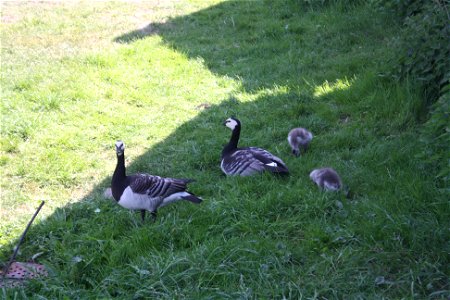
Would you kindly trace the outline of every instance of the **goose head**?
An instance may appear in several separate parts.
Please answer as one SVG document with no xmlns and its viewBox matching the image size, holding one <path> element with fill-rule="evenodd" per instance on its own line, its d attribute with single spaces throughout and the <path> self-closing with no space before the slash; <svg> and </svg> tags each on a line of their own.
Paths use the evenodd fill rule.
<svg viewBox="0 0 450 300">
<path fill-rule="evenodd" d="M 115 143 L 116 151 L 116 152 L 118 156 L 122 156 L 124 152 L 125 148 L 125 146 L 123 142 L 119 140 Z"/>
<path fill-rule="evenodd" d="M 241 125 L 239 120 L 233 117 L 232 117 L 230 118 L 229 118 L 223 123 L 224 125 L 232 130 L 233 130 Z"/>
</svg>

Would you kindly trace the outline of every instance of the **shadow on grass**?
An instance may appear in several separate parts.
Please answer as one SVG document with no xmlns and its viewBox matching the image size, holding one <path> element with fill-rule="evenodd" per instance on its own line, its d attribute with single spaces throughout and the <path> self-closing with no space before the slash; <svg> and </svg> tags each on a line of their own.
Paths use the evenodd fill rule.
<svg viewBox="0 0 450 300">
<path fill-rule="evenodd" d="M 131 43 L 139 39 L 142 39 L 148 36 L 155 35 L 153 34 L 158 34 L 159 31 L 154 28 L 156 27 L 152 24 L 150 24 L 140 29 L 137 29 L 127 33 L 115 38 L 114 41 L 118 43 Z"/>
<path fill-rule="evenodd" d="M 131 31 L 114 38 L 115 43 L 130 43 L 156 34 L 162 37 L 164 43 L 191 58 L 204 60 L 206 67 L 217 75 L 237 78 L 247 91 L 255 91 L 264 88 L 271 88 L 276 85 L 291 86 L 305 81 L 310 83 L 336 80 L 345 76 L 353 76 L 361 66 L 360 62 L 369 65 L 373 62 L 365 56 L 364 48 L 376 47 L 371 39 L 365 39 L 377 25 L 362 17 L 344 13 L 331 27 L 329 19 L 333 19 L 333 13 L 316 13 L 309 11 L 308 6 L 298 1 L 269 1 L 256 3 L 251 1 L 229 1 L 198 11 L 186 16 L 172 18 L 163 23 L 151 23 L 144 28 Z"/>
<path fill-rule="evenodd" d="M 194 251 L 215 243 L 223 243 L 222 238 L 229 242 L 229 247 L 243 247 L 252 242 L 243 239 L 242 235 L 255 234 L 256 227 L 252 228 L 251 218 L 242 224 L 242 219 L 248 217 L 244 211 L 251 209 L 239 201 L 253 200 L 261 201 L 262 194 L 255 194 L 250 191 L 271 185 L 275 188 L 294 184 L 298 177 L 307 178 L 307 169 L 292 167 L 293 178 L 283 179 L 263 175 L 258 180 L 226 178 L 220 170 L 220 155 L 223 145 L 228 142 L 230 131 L 221 125 L 225 118 L 233 114 L 240 117 L 243 122 L 241 145 L 258 145 L 266 148 L 286 161 L 291 155 L 285 140 L 289 127 L 282 127 L 278 124 L 265 124 L 264 114 L 280 120 L 287 117 L 284 111 L 272 109 L 285 104 L 285 99 L 294 95 L 286 94 L 277 97 L 269 96 L 252 103 L 242 104 L 233 98 L 218 105 L 205 109 L 190 121 L 182 125 L 166 139 L 153 147 L 146 153 L 128 164 L 126 173 L 145 172 L 166 177 L 191 178 L 197 181 L 189 185 L 189 190 L 204 199 L 203 203 L 194 205 L 186 201 L 179 202 L 160 209 L 155 224 L 148 219 L 142 225 L 138 212 L 131 212 L 117 205 L 115 201 L 103 199 L 103 192 L 110 184 L 111 177 L 107 178 L 88 195 L 80 201 L 58 209 L 44 220 L 33 225 L 21 248 L 22 254 L 17 257 L 17 261 L 23 261 L 37 253 L 44 253 L 37 259 L 50 269 L 51 278 L 45 283 L 49 289 L 41 295 L 54 296 L 58 286 L 64 285 L 67 289 L 62 295 L 70 297 L 92 297 L 91 291 L 100 289 L 102 297 L 123 297 L 130 294 L 130 288 L 119 284 L 121 275 L 115 278 L 118 266 L 126 274 L 135 272 L 134 268 L 144 257 L 157 260 L 168 255 L 172 257 L 190 251 Z M 278 204 L 274 203 L 273 212 L 265 217 L 274 220 L 279 216 Z M 110 163 L 115 165 L 116 159 L 113 146 L 115 141 L 111 141 Z M 1 252 L 0 261 L 7 261 L 11 249 Z M 31 291 L 42 293 L 43 285 L 36 283 Z M 216 260 L 225 260 L 229 253 L 224 252 Z M 255 127 L 263 128 L 253 136 L 249 136 Z M 157 286 L 156 290 L 161 291 L 166 288 Z M 273 210 L 266 203 L 267 211 Z M 316 189 L 308 181 L 309 188 Z M 232 282 L 240 279 L 233 277 Z"/>
<path fill-rule="evenodd" d="M 166 139 L 129 164 L 126 171 L 130 174 L 139 171 L 162 176 L 197 179 L 190 186 L 191 191 L 205 199 L 199 207 L 183 201 L 160 209 L 157 223 L 141 224 L 138 213 L 131 213 L 111 201 L 105 201 L 101 195 L 112 179 L 107 178 L 81 201 L 57 210 L 44 221 L 33 226 L 23 247 L 23 258 L 43 251 L 42 259 L 56 274 L 48 283 L 47 292 L 66 296 L 89 297 L 89 290 L 100 292 L 101 297 L 128 296 L 147 283 L 162 294 L 170 284 L 173 289 L 194 288 L 192 284 L 199 278 L 203 280 L 205 293 L 217 293 L 217 287 L 233 292 L 241 285 L 240 271 L 252 278 L 251 269 L 258 269 L 268 264 L 257 254 L 250 263 L 236 261 L 237 267 L 230 272 L 217 274 L 201 265 L 206 261 L 219 270 L 230 254 L 225 252 L 214 257 L 203 250 L 232 247 L 255 248 L 268 257 L 286 246 L 303 250 L 289 254 L 286 270 L 302 264 L 306 255 L 317 255 L 317 249 L 339 247 L 320 229 L 314 229 L 325 237 L 321 239 L 303 239 L 314 215 L 326 215 L 334 227 L 344 220 L 329 202 L 319 204 L 322 197 L 307 176 L 312 168 L 332 164 L 344 173 L 355 166 L 347 163 L 353 159 L 349 151 L 365 147 L 367 142 L 363 134 L 357 139 L 342 139 L 334 149 L 327 138 L 333 139 L 333 132 L 350 125 L 352 118 L 351 112 L 326 101 L 313 103 L 313 87 L 303 82 L 308 79 L 320 82 L 353 76 L 358 69 L 359 59 L 349 60 L 354 47 L 373 47 L 373 40 L 355 39 L 353 35 L 337 35 L 343 24 L 336 24 L 336 28 L 326 32 L 319 29 L 325 19 L 308 15 L 294 2 L 226 2 L 186 16 L 174 18 L 163 24 L 150 24 L 144 29 L 135 30 L 114 39 L 120 43 L 131 43 L 152 34 L 159 34 L 166 44 L 192 58 L 202 58 L 209 69 L 217 75 L 239 78 L 246 92 L 283 86 L 278 92 L 264 93 L 251 102 L 241 102 L 232 96 L 219 105 L 206 106 L 196 117 L 182 125 Z M 265 176 L 250 178 L 225 178 L 220 171 L 220 154 L 231 133 L 220 124 L 232 114 L 244 122 L 240 145 L 255 145 L 263 147 L 284 159 L 291 171 L 290 178 L 282 179 Z M 319 134 L 307 159 L 294 159 L 287 145 L 286 136 L 291 128 L 300 124 Z M 200 271 L 173 284 L 175 276 L 188 270 L 181 263 L 174 268 L 161 262 L 161 256 L 173 261 L 176 256 L 191 257 L 186 266 L 195 265 Z M 333 289 L 346 281 L 348 277 L 336 275 L 331 287 L 324 287 L 323 297 L 333 297 Z M 281 238 L 276 229 L 270 230 L 277 223 L 284 224 L 284 220 L 301 225 L 288 230 Z M 155 274 L 143 268 L 143 257 L 163 266 Z M 258 294 L 281 299 L 282 291 L 270 292 L 271 284 Z M 111 141 L 111 164 L 115 164 L 114 141 Z M 301 201 L 310 201 L 309 210 L 302 210 Z M 314 294 L 316 286 L 306 286 L 308 294 Z M 335 45 L 328 48 L 317 48 L 317 43 Z M 345 95 L 352 93 L 352 85 L 347 90 L 338 92 Z M 274 281 L 284 281 L 279 275 L 273 274 Z M 295 272 L 287 274 L 296 282 Z M 324 99 L 334 98 L 332 91 Z M 255 239 L 265 240 L 255 246 Z M 297 22 L 302 16 L 309 20 Z M 355 28 L 365 28 L 356 22 Z M 63 285 L 67 291 L 57 291 Z M 333 39 L 324 43 L 323 38 Z M 35 290 L 42 290 L 38 283 Z M 339 157 L 344 151 L 347 157 Z M 10 252 L 2 252 L 4 258 Z M 303 215 L 291 213 L 302 211 Z M 351 180 L 344 174 L 344 180 Z"/>
</svg>

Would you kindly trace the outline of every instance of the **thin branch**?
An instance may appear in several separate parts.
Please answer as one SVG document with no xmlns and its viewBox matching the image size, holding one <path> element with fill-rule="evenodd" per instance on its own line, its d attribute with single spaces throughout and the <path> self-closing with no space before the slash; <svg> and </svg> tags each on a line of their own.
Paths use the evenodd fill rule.
<svg viewBox="0 0 450 300">
<path fill-rule="evenodd" d="M 3 273 L 3 278 L 4 278 L 9 270 L 10 267 L 14 260 L 17 255 L 19 248 L 23 241 L 27 232 L 29 229 L 35 218 L 45 203 L 45 201 L 42 201 L 40 205 L 37 209 L 36 211 L 29 222 L 26 228 L 22 234 L 16 247 L 15 248 L 14 252 L 9 261 L 5 267 Z"/>
</svg>

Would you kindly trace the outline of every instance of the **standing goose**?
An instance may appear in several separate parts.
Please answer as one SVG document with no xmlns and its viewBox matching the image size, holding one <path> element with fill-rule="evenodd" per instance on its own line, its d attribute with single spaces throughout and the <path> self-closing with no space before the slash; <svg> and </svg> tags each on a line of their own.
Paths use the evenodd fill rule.
<svg viewBox="0 0 450 300">
<path fill-rule="evenodd" d="M 123 141 L 116 141 L 117 164 L 112 179 L 111 185 L 112 195 L 119 205 L 125 208 L 133 210 L 140 210 L 142 221 L 144 221 L 146 211 L 150 211 L 154 220 L 156 217 L 157 209 L 170 203 L 180 200 L 186 200 L 195 203 L 200 203 L 202 199 L 186 191 L 186 184 L 194 180 L 186 179 L 182 179 L 164 178 L 147 174 L 141 173 L 128 176 L 126 174 L 124 153 L 125 147 Z"/>
<path fill-rule="evenodd" d="M 309 144 L 313 137 L 312 133 L 309 131 L 303 128 L 293 128 L 289 133 L 287 138 L 290 146 L 291 146 L 293 154 L 298 157 L 301 153 L 299 148 L 301 147 L 305 153 L 307 149 Z"/>
<path fill-rule="evenodd" d="M 340 190 L 342 186 L 342 182 L 340 177 L 334 169 L 330 168 L 322 168 L 320 169 L 316 169 L 311 172 L 309 176 L 310 176 L 311 180 L 316 183 L 319 187 L 325 189 L 325 190 L 336 191 Z"/>
<path fill-rule="evenodd" d="M 261 148 L 255 147 L 237 148 L 240 135 L 241 125 L 240 121 L 235 118 L 228 118 L 223 124 L 232 130 L 232 135 L 228 144 L 222 149 L 221 166 L 222 171 L 227 175 L 234 175 L 247 176 L 266 171 L 277 174 L 287 175 L 289 172 L 283 161 L 269 152 Z"/>
</svg>

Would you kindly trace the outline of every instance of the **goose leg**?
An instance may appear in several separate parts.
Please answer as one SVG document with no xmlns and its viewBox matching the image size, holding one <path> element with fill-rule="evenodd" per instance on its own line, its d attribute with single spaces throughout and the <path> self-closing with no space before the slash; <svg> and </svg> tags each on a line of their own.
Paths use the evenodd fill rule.
<svg viewBox="0 0 450 300">
<path fill-rule="evenodd" d="M 154 223 L 156 221 L 157 213 L 156 209 L 155 211 L 153 211 L 151 212 L 152 220 Z"/>
<path fill-rule="evenodd" d="M 145 220 L 145 212 L 147 211 L 144 210 L 139 211 L 141 212 L 141 217 L 143 223 Z"/>
<path fill-rule="evenodd" d="M 348 199 L 352 199 L 353 197 L 352 193 L 348 186 L 344 186 L 343 190 L 345 194 L 345 197 Z"/>
<path fill-rule="evenodd" d="M 303 145 L 303 152 L 305 153 L 306 152 L 308 148 L 308 144 L 304 144 L 306 145 Z"/>
</svg>

